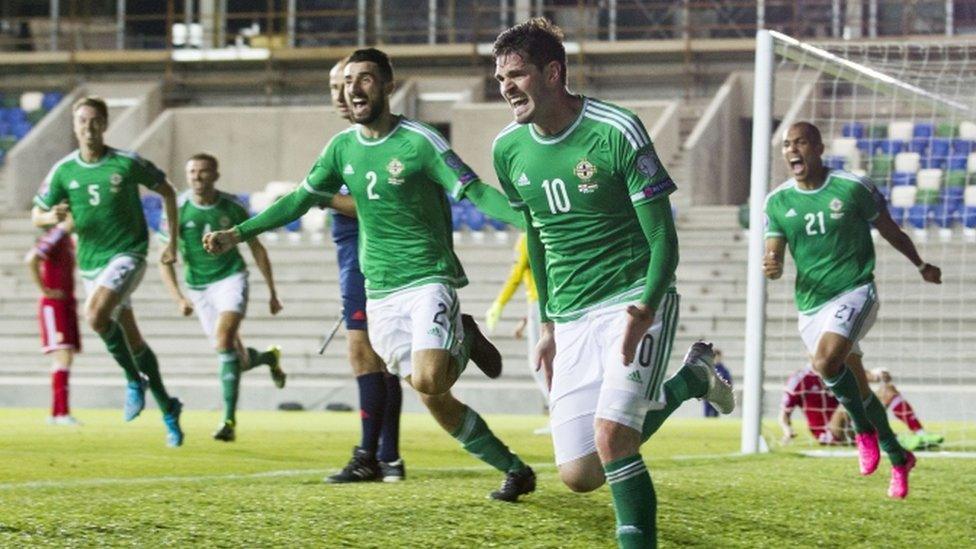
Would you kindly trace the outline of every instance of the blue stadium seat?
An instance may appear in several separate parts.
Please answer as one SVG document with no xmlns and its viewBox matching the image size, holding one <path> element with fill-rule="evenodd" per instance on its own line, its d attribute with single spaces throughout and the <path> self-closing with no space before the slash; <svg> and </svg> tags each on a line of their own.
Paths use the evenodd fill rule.
<svg viewBox="0 0 976 549">
<path fill-rule="evenodd" d="M 2 166 L 4 162 L 6 154 L 6 151 L 2 149 L 0 149 L 0 166 Z"/>
<path fill-rule="evenodd" d="M 23 121 L 14 124 L 12 134 L 19 140 L 24 138 L 29 132 L 32 127 L 29 122 Z"/>
<path fill-rule="evenodd" d="M 966 228 L 976 228 L 976 206 L 965 206 L 962 211 L 961 215 L 963 223 Z"/>
<path fill-rule="evenodd" d="M 153 194 L 148 194 L 141 197 L 142 208 L 148 225 L 151 230 L 156 232 L 160 231 L 162 212 L 162 200 L 160 196 Z"/>
<path fill-rule="evenodd" d="M 894 156 L 901 152 L 907 151 L 909 147 L 906 141 L 891 139 L 879 139 L 875 141 L 875 149 L 874 153 L 876 154 L 880 153 L 889 156 Z"/>
<path fill-rule="evenodd" d="M 891 193 L 891 187 L 888 185 L 877 186 L 877 188 L 880 193 L 884 198 L 887 203 L 890 203 Z"/>
<path fill-rule="evenodd" d="M 934 222 L 941 228 L 950 228 L 959 221 L 961 220 L 961 205 L 945 204 L 941 204 L 932 207 L 932 214 Z"/>
<path fill-rule="evenodd" d="M 876 140 L 868 138 L 857 138 L 857 147 L 860 152 L 865 156 L 873 156 L 874 152 L 874 147 Z"/>
<path fill-rule="evenodd" d="M 950 156 L 949 153 L 951 146 L 951 139 L 947 138 L 932 138 L 929 152 L 929 156 L 933 158 L 944 158 Z"/>
<path fill-rule="evenodd" d="M 840 170 L 844 169 L 847 158 L 843 156 L 833 155 L 826 155 L 823 160 L 824 161 L 824 165 L 830 169 Z"/>
<path fill-rule="evenodd" d="M 502 231 L 506 230 L 508 226 L 505 222 L 489 217 L 486 217 L 487 221 L 490 226 L 494 229 L 498 231 Z"/>
<path fill-rule="evenodd" d="M 301 218 L 300 218 L 285 225 L 284 228 L 287 232 L 296 233 L 301 231 Z"/>
<path fill-rule="evenodd" d="M 486 223 L 486 216 L 472 204 L 466 200 L 464 201 L 466 210 L 465 217 L 466 224 L 472 231 L 479 231 L 483 230 Z"/>
<path fill-rule="evenodd" d="M 863 123 L 859 122 L 850 122 L 844 124 L 842 128 L 842 136 L 848 138 L 863 138 L 865 133 L 865 127 Z"/>
<path fill-rule="evenodd" d="M 949 160 L 945 157 L 922 157 L 920 163 L 921 169 L 940 169 L 945 170 Z"/>
<path fill-rule="evenodd" d="M 893 186 L 910 185 L 915 185 L 916 179 L 916 174 L 909 172 L 894 172 L 891 176 L 891 182 Z"/>
<path fill-rule="evenodd" d="M 930 144 L 930 138 L 926 137 L 917 137 L 913 138 L 909 145 L 910 152 L 915 152 L 919 153 L 922 157 L 926 156 L 928 152 Z"/>
<path fill-rule="evenodd" d="M 954 156 L 960 156 L 965 157 L 976 150 L 976 141 L 969 139 L 955 138 L 951 140 L 952 154 Z"/>
<path fill-rule="evenodd" d="M 913 128 L 913 137 L 931 137 L 934 133 L 935 129 L 935 125 L 933 123 L 917 122 Z"/>
<path fill-rule="evenodd" d="M 904 226 L 906 221 L 907 213 L 907 209 L 905 208 L 894 206 L 889 206 L 889 213 L 894 221 L 900 226 Z"/>
<path fill-rule="evenodd" d="M 52 110 L 63 98 L 64 94 L 60 92 L 47 92 L 43 94 L 42 104 L 42 108 L 48 111 Z"/>
<path fill-rule="evenodd" d="M 952 156 L 948 158 L 947 165 L 947 169 L 951 171 L 967 171 L 967 156 Z"/>
<path fill-rule="evenodd" d="M 908 215 L 908 220 L 909 224 L 918 229 L 924 229 L 928 223 L 929 219 L 933 215 L 934 206 L 922 205 L 916 205 L 909 208 Z"/>
<path fill-rule="evenodd" d="M 460 203 L 454 202 L 451 204 L 452 220 L 452 227 L 453 231 L 460 231 L 463 227 L 465 219 L 465 209 Z"/>
</svg>

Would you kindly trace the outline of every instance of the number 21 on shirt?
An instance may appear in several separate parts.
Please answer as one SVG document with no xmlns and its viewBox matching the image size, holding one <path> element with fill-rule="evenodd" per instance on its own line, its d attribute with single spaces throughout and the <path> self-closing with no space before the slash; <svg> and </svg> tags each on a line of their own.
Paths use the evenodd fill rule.
<svg viewBox="0 0 976 549">
<path fill-rule="evenodd" d="M 825 234 L 825 229 L 824 214 L 822 210 L 816 213 L 808 213 L 804 215 L 804 219 L 806 222 L 806 234 L 809 235 Z"/>
</svg>

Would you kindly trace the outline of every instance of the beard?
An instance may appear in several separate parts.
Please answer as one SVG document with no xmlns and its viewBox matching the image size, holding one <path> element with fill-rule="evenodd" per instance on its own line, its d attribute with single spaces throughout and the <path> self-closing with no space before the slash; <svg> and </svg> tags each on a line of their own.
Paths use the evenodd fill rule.
<svg viewBox="0 0 976 549">
<path fill-rule="evenodd" d="M 370 124 L 378 119 L 383 111 L 382 107 L 383 103 L 381 98 L 374 99 L 367 99 L 366 108 L 361 111 L 358 114 L 354 107 L 350 105 L 350 116 L 353 122 L 364 125 Z"/>
</svg>

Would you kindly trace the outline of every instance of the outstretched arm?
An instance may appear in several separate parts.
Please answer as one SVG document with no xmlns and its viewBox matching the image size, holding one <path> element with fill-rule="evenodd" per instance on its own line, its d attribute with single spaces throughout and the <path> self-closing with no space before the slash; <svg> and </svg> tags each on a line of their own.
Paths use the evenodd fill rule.
<svg viewBox="0 0 976 549">
<path fill-rule="evenodd" d="M 290 193 L 280 198 L 262 212 L 238 225 L 229 229 L 206 234 L 203 238 L 204 247 L 209 254 L 222 254 L 243 241 L 248 241 L 269 230 L 283 226 L 301 217 L 312 207 L 323 203 L 322 196 L 306 191 L 303 187 L 299 187 Z"/>
<path fill-rule="evenodd" d="M 357 217 L 357 215 L 354 200 L 350 195 L 337 194 L 332 197 L 327 206 L 335 210 L 339 213 L 348 217 Z"/>
<path fill-rule="evenodd" d="M 276 315 L 283 307 L 277 296 L 273 275 L 271 263 L 266 249 L 260 241 L 256 238 L 252 238 L 246 242 L 250 248 L 255 261 L 269 289 L 270 294 L 269 307 L 272 315 Z"/>
<path fill-rule="evenodd" d="M 912 262 L 918 268 L 924 281 L 941 285 L 941 271 L 937 266 L 926 263 L 920 257 L 914 244 L 909 236 L 894 222 L 886 208 L 883 208 L 874 223 L 875 227 L 884 239 L 890 243 L 893 247 Z"/>
<path fill-rule="evenodd" d="M 511 206 L 508 199 L 498 190 L 480 181 L 474 181 L 466 187 L 464 196 L 470 200 L 481 212 L 488 216 L 517 227 L 521 229 L 525 229 L 525 221 Z"/>
</svg>

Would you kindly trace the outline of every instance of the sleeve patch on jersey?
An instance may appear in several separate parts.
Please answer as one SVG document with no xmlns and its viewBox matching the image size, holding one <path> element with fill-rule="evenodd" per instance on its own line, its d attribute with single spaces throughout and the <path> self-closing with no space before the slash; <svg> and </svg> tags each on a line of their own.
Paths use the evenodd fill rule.
<svg viewBox="0 0 976 549">
<path fill-rule="evenodd" d="M 640 191 L 631 195 L 632 202 L 636 203 L 647 199 L 651 199 L 661 195 L 666 194 L 676 188 L 676 186 L 670 177 L 653 185 L 649 185 L 645 187 Z"/>
<path fill-rule="evenodd" d="M 653 152 L 648 151 L 638 156 L 636 160 L 636 167 L 638 171 L 649 179 L 653 177 L 659 170 L 660 166 L 656 156 Z"/>
<path fill-rule="evenodd" d="M 460 174 L 458 179 L 458 183 L 463 186 L 468 184 L 478 179 L 478 176 L 472 171 L 469 168 L 468 170 Z"/>
<path fill-rule="evenodd" d="M 461 170 L 466 167 L 464 163 L 456 153 L 452 152 L 448 152 L 444 157 L 445 163 L 450 167 L 455 170 Z"/>
</svg>

